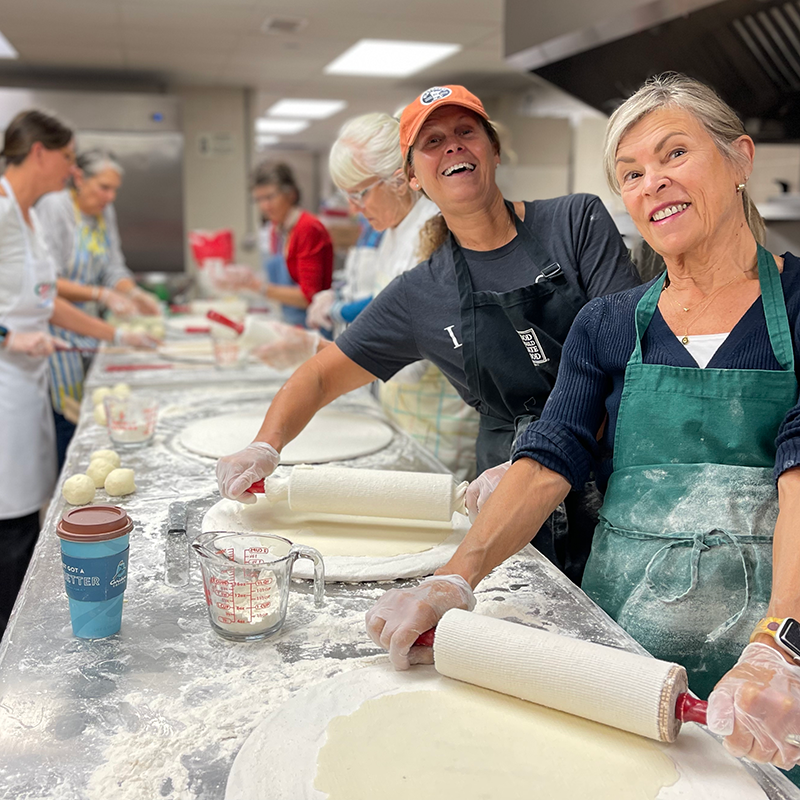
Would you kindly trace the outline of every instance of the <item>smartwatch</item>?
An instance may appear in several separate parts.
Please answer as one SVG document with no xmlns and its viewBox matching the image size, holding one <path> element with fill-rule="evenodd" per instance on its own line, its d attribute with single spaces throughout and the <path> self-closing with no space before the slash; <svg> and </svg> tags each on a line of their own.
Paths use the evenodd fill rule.
<svg viewBox="0 0 800 800">
<path fill-rule="evenodd" d="M 758 634 L 766 634 L 772 636 L 779 647 L 790 655 L 796 663 L 800 663 L 800 622 L 790 617 L 784 619 L 772 617 L 768 617 L 759 622 L 750 638 L 751 643 Z"/>
<path fill-rule="evenodd" d="M 0 325 L 0 348 L 4 347 L 9 334 L 9 330 L 4 326 Z"/>
</svg>

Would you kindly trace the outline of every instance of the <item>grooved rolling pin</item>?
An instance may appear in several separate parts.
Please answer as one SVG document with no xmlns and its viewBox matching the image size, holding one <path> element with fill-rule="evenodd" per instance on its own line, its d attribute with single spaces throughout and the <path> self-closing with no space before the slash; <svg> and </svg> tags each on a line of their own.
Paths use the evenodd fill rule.
<svg viewBox="0 0 800 800">
<path fill-rule="evenodd" d="M 305 465 L 294 466 L 288 479 L 272 478 L 253 484 L 248 491 L 255 493 L 265 493 L 271 502 L 288 498 L 289 507 L 296 512 L 416 519 L 449 522 L 454 512 L 466 514 L 465 501 L 467 482 L 457 484 L 450 474 L 420 473 Z"/>
</svg>

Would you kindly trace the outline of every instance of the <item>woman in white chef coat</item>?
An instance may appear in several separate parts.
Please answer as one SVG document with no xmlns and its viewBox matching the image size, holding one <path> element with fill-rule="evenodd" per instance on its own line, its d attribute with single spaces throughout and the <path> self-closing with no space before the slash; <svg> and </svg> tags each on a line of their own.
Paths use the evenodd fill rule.
<svg viewBox="0 0 800 800">
<path fill-rule="evenodd" d="M 3 152 L 7 167 L 0 181 L 0 573 L 0 635 L 4 631 L 39 532 L 38 513 L 51 496 L 57 474 L 54 427 L 49 395 L 47 357 L 67 344 L 49 333 L 49 323 L 103 340 L 115 340 L 115 328 L 88 315 L 56 295 L 56 266 L 48 251 L 33 205 L 46 193 L 63 189 L 75 165 L 73 132 L 59 120 L 36 110 L 19 113 L 6 128 Z"/>
<path fill-rule="evenodd" d="M 345 193 L 354 212 L 361 213 L 375 230 L 384 232 L 376 254 L 375 296 L 395 278 L 410 269 L 431 253 L 420 253 L 420 233 L 428 221 L 440 212 L 437 206 L 426 197 L 411 190 L 403 169 L 399 120 L 384 113 L 372 113 L 355 118 L 346 123 L 331 150 L 329 164 L 331 175 L 338 188 Z M 389 381 L 380 384 L 380 397 L 383 408 L 392 419 L 432 452 L 463 481 L 476 477 L 475 443 L 478 432 L 478 413 L 463 400 L 437 367 L 424 360 L 402 370 Z M 308 313 L 309 324 L 327 329 L 332 328 L 333 289 L 316 294 Z M 350 323 L 360 309 L 357 303 L 343 308 L 345 316 L 352 308 Z"/>
<path fill-rule="evenodd" d="M 56 263 L 58 295 L 91 313 L 98 303 L 119 316 L 159 314 L 160 308 L 155 297 L 137 286 L 123 256 L 113 203 L 125 172 L 110 151 L 94 148 L 78 155 L 76 173 L 69 188 L 43 196 L 36 207 L 47 246 Z M 69 397 L 76 401 L 82 400 L 86 358 L 79 352 L 57 352 L 50 357 L 51 397 L 55 417 L 59 467 L 63 464 L 67 446 L 77 427 L 63 416 L 65 399 Z M 97 342 L 59 329 L 52 329 L 52 333 L 66 340 L 74 347 L 93 348 Z M 141 332 L 133 332 L 126 344 L 153 345 Z"/>
</svg>

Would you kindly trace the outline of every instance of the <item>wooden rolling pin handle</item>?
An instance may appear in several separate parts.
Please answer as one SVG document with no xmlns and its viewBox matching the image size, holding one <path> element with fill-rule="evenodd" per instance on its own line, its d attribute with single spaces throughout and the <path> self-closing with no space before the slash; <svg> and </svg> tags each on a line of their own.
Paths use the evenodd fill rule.
<svg viewBox="0 0 800 800">
<path fill-rule="evenodd" d="M 705 725 L 707 724 L 707 709 L 708 705 L 707 701 L 696 698 L 687 693 L 682 693 L 677 697 L 676 708 L 676 717 L 683 722 L 693 722 Z"/>
<path fill-rule="evenodd" d="M 237 334 L 241 335 L 244 330 L 244 326 L 241 324 L 213 310 L 209 310 L 205 316 L 211 320 L 227 326 L 233 329 Z"/>
</svg>

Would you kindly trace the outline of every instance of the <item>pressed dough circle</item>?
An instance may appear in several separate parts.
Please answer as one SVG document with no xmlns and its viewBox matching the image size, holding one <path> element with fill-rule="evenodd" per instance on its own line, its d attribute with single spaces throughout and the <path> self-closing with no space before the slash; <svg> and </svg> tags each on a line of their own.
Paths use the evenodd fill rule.
<svg viewBox="0 0 800 800">
<path fill-rule="evenodd" d="M 470 526 L 468 519 L 457 513 L 449 523 L 343 515 L 302 515 L 291 511 L 285 501 L 271 503 L 262 495 L 255 504 L 247 505 L 223 498 L 208 510 L 202 521 L 202 531 L 260 532 L 280 535 L 296 543 L 315 547 L 324 557 L 326 581 L 381 581 L 430 575 L 451 558 Z M 313 569 L 309 561 L 297 560 L 293 568 L 293 576 L 306 579 L 313 578 Z"/>
<path fill-rule="evenodd" d="M 393 432 L 390 426 L 383 422 L 365 415 L 331 409 L 323 409 L 316 414 L 299 436 L 285 447 L 281 454 L 281 464 L 322 463 L 351 459 L 377 452 L 387 446 L 393 438 Z M 264 419 L 264 411 L 252 412 L 239 412 L 198 420 L 187 426 L 179 435 L 179 440 L 184 447 L 198 455 L 216 458 L 231 454 L 243 449 L 252 442 Z"/>
<path fill-rule="evenodd" d="M 401 776 L 368 772 L 372 791 L 363 796 L 373 799 L 456 800 L 535 798 L 545 800 L 622 800 L 627 798 L 669 800 L 766 800 L 766 795 L 738 762 L 697 725 L 685 725 L 676 743 L 668 745 L 439 676 L 432 667 L 416 667 L 400 673 L 381 661 L 305 688 L 261 721 L 250 735 L 235 759 L 227 782 L 226 800 L 358 800 L 357 783 L 348 785 L 344 795 L 319 788 L 328 781 L 326 765 L 340 745 L 341 766 L 358 773 L 371 770 L 369 759 L 382 757 L 374 753 L 370 741 L 376 736 L 387 750 L 386 764 L 403 767 Z M 476 780 L 484 770 L 492 772 L 495 782 L 487 793 L 464 792 L 457 782 L 447 780 L 462 750 L 472 740 L 477 743 L 466 769 Z M 438 756 L 431 772 L 402 747 L 417 736 Z M 502 725 L 500 734 L 488 718 L 511 708 L 521 710 L 526 731 L 521 735 L 516 724 Z M 366 730 L 339 744 L 345 717 L 355 714 L 367 720 Z M 562 791 L 564 772 L 584 773 L 589 790 Z M 644 758 L 648 763 L 638 794 L 627 794 L 626 787 L 639 779 Z M 529 783 L 517 792 L 516 774 L 524 774 Z M 431 699 L 431 693 L 454 693 L 442 703 Z M 403 693 L 418 697 L 395 701 L 390 698 Z M 391 705 L 401 702 L 400 713 Z"/>
</svg>

